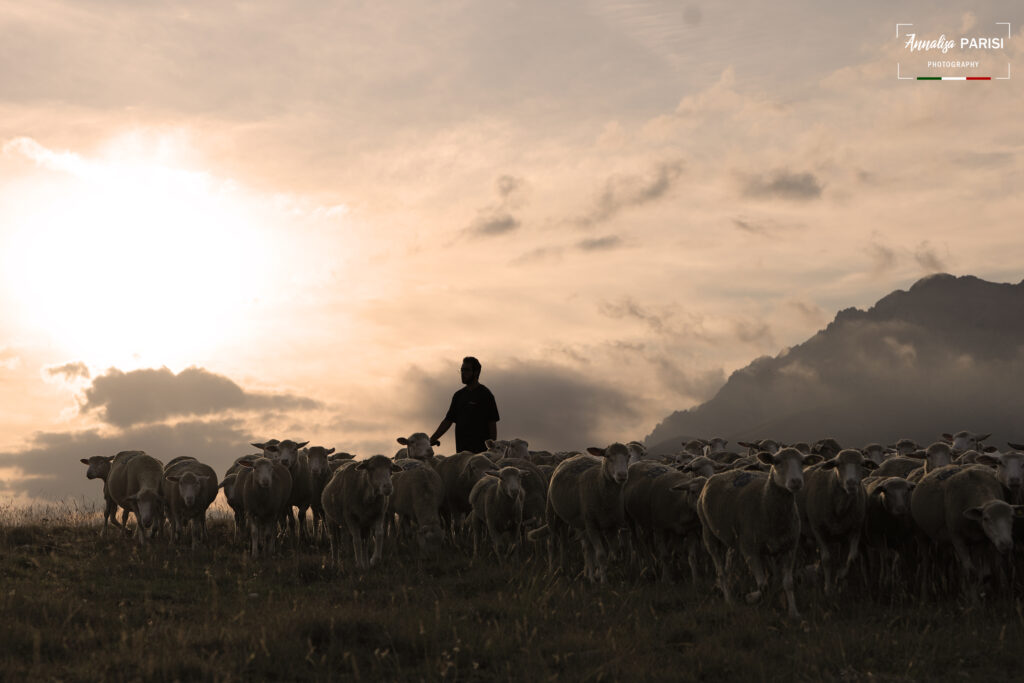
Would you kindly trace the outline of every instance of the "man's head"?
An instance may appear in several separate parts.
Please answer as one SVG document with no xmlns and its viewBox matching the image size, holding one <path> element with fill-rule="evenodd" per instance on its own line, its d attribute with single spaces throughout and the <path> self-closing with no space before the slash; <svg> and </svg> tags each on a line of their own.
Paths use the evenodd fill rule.
<svg viewBox="0 0 1024 683">
<path fill-rule="evenodd" d="M 478 381 L 480 375 L 481 367 L 479 360 L 472 356 L 464 357 L 460 370 L 461 372 L 461 381 L 465 384 L 469 385 Z"/>
</svg>

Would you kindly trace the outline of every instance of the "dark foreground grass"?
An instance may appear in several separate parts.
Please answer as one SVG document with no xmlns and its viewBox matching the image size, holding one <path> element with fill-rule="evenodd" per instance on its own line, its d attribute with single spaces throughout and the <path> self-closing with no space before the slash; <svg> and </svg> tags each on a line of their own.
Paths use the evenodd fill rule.
<svg viewBox="0 0 1024 683">
<path fill-rule="evenodd" d="M 410 549 L 390 549 L 381 568 L 365 573 L 331 567 L 321 552 L 285 550 L 278 558 L 253 562 L 232 542 L 229 522 L 214 523 L 212 547 L 193 551 L 158 543 L 144 548 L 114 533 L 102 539 L 90 518 L 71 516 L 9 519 L 0 526 L 0 680 L 83 681 L 582 680 L 1020 680 L 1024 625 L 1018 599 L 991 600 L 974 608 L 951 598 L 926 605 L 851 589 L 833 601 L 804 586 L 797 595 L 805 619 L 791 623 L 778 603 L 730 609 L 707 586 L 663 585 L 616 570 L 607 586 L 590 586 L 565 577 L 547 578 L 539 556 L 505 567 L 490 559 L 473 561 L 460 549 L 423 561 Z"/>
</svg>

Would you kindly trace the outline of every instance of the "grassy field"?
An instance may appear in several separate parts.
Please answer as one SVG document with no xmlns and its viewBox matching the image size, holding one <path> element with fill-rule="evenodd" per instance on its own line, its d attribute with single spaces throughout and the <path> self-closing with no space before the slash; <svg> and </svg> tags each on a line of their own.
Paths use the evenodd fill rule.
<svg viewBox="0 0 1024 683">
<path fill-rule="evenodd" d="M 853 585 L 834 601 L 805 585 L 797 590 L 803 621 L 788 621 L 778 601 L 728 609 L 707 584 L 664 585 L 616 567 L 607 586 L 591 586 L 574 579 L 547 576 L 539 555 L 507 567 L 456 548 L 431 559 L 419 559 L 412 549 L 388 547 L 383 566 L 364 574 L 328 565 L 326 552 L 287 549 L 274 559 L 252 562 L 231 539 L 231 523 L 223 519 L 213 522 L 211 547 L 194 551 L 159 543 L 143 548 L 114 532 L 101 539 L 94 511 L 67 508 L 0 510 L 0 676 L 1 680 L 126 681 L 538 680 L 581 681 L 660 680 L 999 680 L 1024 678 L 1022 598 L 990 599 L 981 606 L 969 606 L 952 597 L 922 605 L 915 599 L 871 594 Z"/>
</svg>

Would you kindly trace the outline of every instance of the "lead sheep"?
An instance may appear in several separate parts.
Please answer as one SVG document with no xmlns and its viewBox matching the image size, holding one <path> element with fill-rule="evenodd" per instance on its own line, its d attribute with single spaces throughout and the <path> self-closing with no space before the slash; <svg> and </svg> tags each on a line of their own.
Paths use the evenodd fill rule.
<svg viewBox="0 0 1024 683">
<path fill-rule="evenodd" d="M 388 498 L 393 493 L 392 473 L 402 470 L 385 455 L 375 455 L 366 460 L 350 463 L 338 469 L 324 489 L 322 499 L 325 515 L 332 523 L 332 557 L 337 561 L 340 557 L 340 526 L 344 527 L 352 538 L 355 566 L 362 571 L 378 564 L 382 554 L 385 517 L 388 507 Z M 374 546 L 373 554 L 368 558 L 366 543 L 372 539 Z"/>
<path fill-rule="evenodd" d="M 556 545 L 561 558 L 572 531 L 581 533 L 586 578 L 593 582 L 604 582 L 606 578 L 605 562 L 611 548 L 612 540 L 625 525 L 623 502 L 623 488 L 628 476 L 629 449 L 623 444 L 615 443 L 605 448 L 588 447 L 588 454 L 582 454 L 566 459 L 555 468 L 549 484 L 546 512 L 546 524 L 530 533 L 528 538 L 537 539 L 549 534 L 549 570 L 553 571 Z"/>
<path fill-rule="evenodd" d="M 161 493 L 161 483 L 164 465 L 158 460 L 141 451 L 123 451 L 114 457 L 108 479 L 110 495 L 118 505 L 130 511 L 135 515 L 137 523 L 136 532 L 140 544 L 144 545 L 148 533 L 151 538 L 159 534 L 163 526 L 165 501 Z"/>
<path fill-rule="evenodd" d="M 265 457 L 259 457 L 252 461 L 242 460 L 238 483 L 241 489 L 247 524 L 250 532 L 252 558 L 257 559 L 262 551 L 273 553 L 275 549 L 277 528 L 277 524 L 290 508 L 288 502 L 291 489 L 291 476 L 286 467 L 282 464 Z"/>
<path fill-rule="evenodd" d="M 171 527 L 171 540 L 178 540 L 186 527 L 189 528 L 193 548 L 197 546 L 199 540 L 207 541 L 206 512 L 218 494 L 218 484 L 215 470 L 193 458 L 188 460 L 180 460 L 165 467 L 162 480 L 162 494 L 167 503 Z"/>
<path fill-rule="evenodd" d="M 831 458 L 807 470 L 804 474 L 805 484 L 796 496 L 802 519 L 808 522 L 803 534 L 812 536 L 818 547 L 824 578 L 825 593 L 829 594 L 847 575 L 857 557 L 865 515 L 866 495 L 862 482 L 866 472 L 878 466 L 872 461 L 866 460 L 858 449 L 843 449 Z M 845 562 L 833 579 L 833 563 L 830 545 L 838 543 L 840 552 L 845 555 Z"/>
<path fill-rule="evenodd" d="M 778 558 L 790 617 L 799 618 L 794 592 L 793 567 L 800 534 L 800 519 L 794 496 L 804 484 L 803 466 L 820 461 L 820 456 L 804 454 L 793 448 L 785 448 L 774 454 L 762 452 L 756 457 L 771 468 L 769 473 L 735 470 L 714 475 L 705 485 L 698 502 L 698 513 L 702 523 L 704 544 L 715 564 L 718 584 L 728 604 L 733 602 L 725 567 L 725 555 L 728 550 L 735 550 L 744 558 L 756 583 L 756 590 L 746 596 L 748 602 L 755 602 L 761 599 L 767 587 L 766 561 L 773 556 Z"/>
<path fill-rule="evenodd" d="M 304 450 L 308 463 L 311 486 L 310 507 L 312 514 L 312 536 L 314 541 L 326 540 L 326 529 L 324 523 L 324 515 L 321 498 L 323 489 L 329 481 L 333 473 L 329 465 L 329 456 L 336 451 L 333 447 L 329 449 L 321 446 L 314 446 Z"/>
</svg>

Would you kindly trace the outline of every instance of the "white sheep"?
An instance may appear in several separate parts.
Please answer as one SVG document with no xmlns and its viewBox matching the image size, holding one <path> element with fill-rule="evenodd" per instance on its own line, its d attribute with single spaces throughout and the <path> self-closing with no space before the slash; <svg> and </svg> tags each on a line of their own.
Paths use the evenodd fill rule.
<svg viewBox="0 0 1024 683">
<path fill-rule="evenodd" d="M 240 486 L 251 542 L 251 554 L 254 559 L 258 558 L 261 551 L 273 553 L 275 549 L 277 524 L 290 509 L 289 498 L 291 487 L 291 476 L 286 466 L 263 456 L 251 461 L 244 460 L 239 463 L 241 468 L 236 485 Z"/>
<path fill-rule="evenodd" d="M 532 476 L 529 471 L 512 466 L 503 466 L 498 470 L 485 472 L 483 477 L 474 485 L 469 497 L 472 511 L 467 520 L 473 530 L 473 551 L 475 556 L 478 546 L 478 538 L 482 529 L 486 529 L 496 555 L 501 561 L 514 547 L 518 547 L 521 536 L 525 493 L 522 483 L 522 478 Z"/>
<path fill-rule="evenodd" d="M 388 498 L 393 493 L 392 473 L 402 471 L 388 456 L 375 455 L 363 461 L 353 461 L 339 468 L 325 487 L 322 496 L 322 502 L 326 518 L 332 522 L 332 556 L 337 562 L 340 558 L 340 527 L 344 526 L 351 537 L 354 549 L 354 558 L 357 569 L 364 570 L 376 565 L 382 557 L 385 516 L 388 509 Z M 371 538 L 374 545 L 373 553 L 368 558 L 366 544 Z"/>
</svg>

